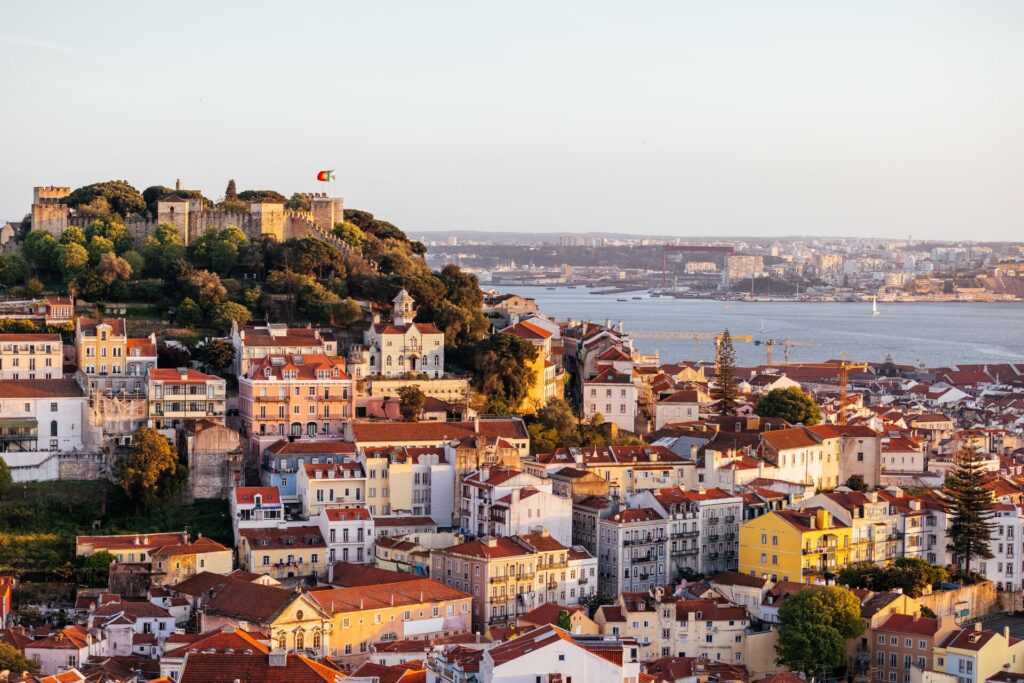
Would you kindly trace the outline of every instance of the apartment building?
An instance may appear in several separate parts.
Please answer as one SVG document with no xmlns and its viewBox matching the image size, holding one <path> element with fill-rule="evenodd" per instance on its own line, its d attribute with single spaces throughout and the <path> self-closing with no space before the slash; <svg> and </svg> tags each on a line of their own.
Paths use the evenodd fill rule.
<svg viewBox="0 0 1024 683">
<path fill-rule="evenodd" d="M 297 494 L 301 503 L 303 515 L 308 518 L 316 517 L 321 510 L 329 508 L 365 507 L 366 499 L 367 478 L 361 462 L 349 462 L 305 464 L 297 472 Z"/>
<path fill-rule="evenodd" d="M 545 625 L 485 651 L 479 665 L 479 679 L 481 683 L 518 683 L 534 680 L 539 676 L 548 680 L 558 676 L 566 683 L 573 683 L 573 677 L 579 683 L 634 683 L 643 679 L 640 671 L 636 643 L 628 639 L 610 639 L 604 636 L 573 635 L 553 625 Z"/>
<path fill-rule="evenodd" d="M 581 548 L 566 547 L 546 533 L 473 540 L 431 553 L 430 566 L 431 576 L 449 586 L 473 596 L 473 627 L 482 631 L 491 626 L 514 622 L 515 618 L 547 602 L 562 604 L 576 604 L 593 594 L 597 560 Z"/>
<path fill-rule="evenodd" d="M 458 635 L 470 632 L 472 596 L 435 580 L 375 569 L 367 578 L 342 587 L 315 590 L 306 594 L 332 617 L 327 652 L 333 660 L 346 663 L 362 662 L 369 658 L 372 644 L 402 640 L 430 640 Z"/>
<path fill-rule="evenodd" d="M 248 374 L 252 363 L 270 355 L 288 356 L 297 355 L 322 355 L 333 357 L 337 355 L 337 345 L 333 339 L 322 336 L 318 330 L 309 328 L 291 328 L 283 324 L 269 324 L 261 326 L 241 327 L 233 322 L 230 334 L 231 343 L 235 351 L 234 372 L 239 378 Z"/>
<path fill-rule="evenodd" d="M 572 500 L 552 494 L 552 482 L 514 469 L 485 467 L 463 478 L 461 485 L 461 510 L 462 528 L 479 536 L 508 536 L 530 533 L 543 528 L 562 544 L 572 544 Z"/>
<path fill-rule="evenodd" d="M 315 581 L 317 577 L 326 577 L 328 562 L 328 547 L 318 526 L 311 524 L 296 526 L 283 524 L 275 528 L 239 529 L 240 543 L 238 549 L 239 568 L 258 574 L 266 574 L 286 585 L 294 585 L 304 580 Z"/>
<path fill-rule="evenodd" d="M 62 379 L 63 375 L 63 344 L 61 335 L 50 333 L 20 334 L 16 333 L 0 333 L 0 380 Z"/>
<path fill-rule="evenodd" d="M 1024 641 L 1011 637 L 1007 626 L 1002 632 L 983 630 L 980 621 L 972 629 L 955 629 L 934 646 L 932 654 L 932 670 L 955 677 L 957 683 L 982 683 L 1001 671 L 1006 671 L 1019 674 L 1024 673 Z M 891 678 L 894 667 L 890 667 L 888 673 Z"/>
<path fill-rule="evenodd" d="M 588 419 L 600 413 L 605 421 L 616 425 L 619 429 L 630 432 L 637 431 L 638 398 L 639 391 L 631 373 L 618 372 L 612 367 L 606 367 L 593 377 L 583 382 L 583 416 Z"/>
<path fill-rule="evenodd" d="M 172 431 L 200 420 L 208 420 L 224 425 L 226 397 L 226 383 L 224 379 L 186 368 L 151 368 L 146 373 L 145 393 L 148 404 L 148 426 L 155 429 Z"/>
<path fill-rule="evenodd" d="M 157 356 L 156 339 L 154 333 L 145 338 L 128 338 L 125 319 L 94 319 L 79 317 L 76 321 L 75 351 L 78 368 L 86 377 L 90 390 L 107 394 L 142 395 L 147 370 L 157 368 Z"/>
<path fill-rule="evenodd" d="M 767 577 L 774 581 L 820 584 L 849 564 L 851 548 L 851 528 L 833 517 L 827 509 L 819 507 L 800 510 L 774 510 L 743 523 L 740 529 L 739 572 L 753 576 Z"/>
<path fill-rule="evenodd" d="M 598 520 L 597 555 L 599 562 L 599 590 L 611 595 L 617 595 L 624 592 L 643 592 L 666 584 L 674 578 L 668 574 L 669 545 L 670 541 L 666 517 L 653 508 L 634 508 L 621 510 L 607 517 Z"/>
<path fill-rule="evenodd" d="M 54 480 L 59 478 L 57 453 L 95 452 L 99 436 L 94 429 L 89 429 L 87 420 L 88 402 L 83 389 L 73 380 L 58 379 L 44 380 L 19 380 L 10 379 L 0 381 L 0 454 L 10 467 L 13 481 Z"/>
<path fill-rule="evenodd" d="M 902 549 L 902 535 L 900 531 L 900 517 L 888 502 L 875 491 L 861 492 L 840 487 L 834 491 L 818 494 L 800 502 L 799 508 L 813 508 L 820 507 L 828 510 L 833 517 L 851 528 L 851 543 L 850 562 L 886 563 L 903 556 Z"/>
<path fill-rule="evenodd" d="M 594 618 L 605 635 L 625 636 L 637 640 L 641 662 L 670 656 L 687 657 L 703 656 L 712 661 L 743 665 L 746 646 L 746 633 L 749 618 L 744 608 L 709 599 L 683 600 L 675 598 L 662 587 L 645 592 L 630 592 L 619 595 L 616 604 L 600 606 Z"/>
<path fill-rule="evenodd" d="M 356 446 L 350 442 L 342 441 L 304 438 L 294 439 L 289 438 L 276 440 L 264 450 L 260 458 L 261 466 L 260 472 L 263 485 L 278 489 L 283 502 L 291 504 L 299 502 L 297 487 L 298 472 L 304 464 L 337 463 L 356 460 Z"/>
<path fill-rule="evenodd" d="M 236 548 L 239 542 L 239 530 L 259 528 L 277 528 L 284 520 L 284 509 L 280 492 L 276 487 L 268 486 L 257 486 L 251 487 L 243 486 L 232 489 L 230 500 L 230 509 L 234 532 L 234 540 Z"/>
<path fill-rule="evenodd" d="M 345 372 L 343 361 L 325 355 L 269 355 L 253 361 L 248 374 L 239 379 L 239 403 L 243 434 L 250 436 L 254 453 L 261 456 L 264 449 L 285 435 L 327 438 L 337 438 L 344 433 L 346 425 L 354 413 L 354 391 L 352 381 Z"/>
<path fill-rule="evenodd" d="M 374 522 L 370 512 L 363 506 L 353 508 L 321 508 L 318 514 L 310 520 L 316 523 L 327 543 L 328 550 L 327 559 L 329 566 L 338 561 L 356 563 L 372 563 L 374 558 L 374 541 L 375 537 Z"/>
<path fill-rule="evenodd" d="M 743 514 L 743 498 L 718 488 L 701 488 L 694 490 L 674 487 L 636 493 L 629 498 L 630 507 L 656 509 L 668 522 L 668 532 L 670 539 L 669 570 L 673 575 L 684 567 L 703 574 L 712 574 L 737 568 L 739 529 Z"/>
<path fill-rule="evenodd" d="M 868 652 L 861 668 L 871 673 L 866 677 L 871 681 L 890 683 L 910 683 L 913 668 L 920 670 L 930 669 L 933 660 L 933 651 L 936 645 L 943 642 L 950 634 L 958 629 L 952 617 L 934 618 L 923 617 L 917 614 L 892 614 L 881 624 L 863 635 L 862 639 L 867 641 Z"/>
<path fill-rule="evenodd" d="M 367 474 L 366 503 L 372 515 L 392 515 L 431 516 L 441 527 L 457 526 L 455 491 L 455 449 L 450 445 L 435 447 L 369 447 L 361 449 L 358 456 Z"/>
</svg>

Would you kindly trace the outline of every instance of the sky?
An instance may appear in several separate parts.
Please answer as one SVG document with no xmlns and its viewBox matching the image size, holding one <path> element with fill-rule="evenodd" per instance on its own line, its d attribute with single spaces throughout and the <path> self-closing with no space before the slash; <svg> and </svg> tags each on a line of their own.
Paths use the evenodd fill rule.
<svg viewBox="0 0 1024 683">
<path fill-rule="evenodd" d="M 216 200 L 232 177 L 240 190 L 324 191 L 316 171 L 336 169 L 336 191 L 350 207 L 369 211 L 408 230 L 603 231 L 665 235 L 837 235 L 1019 241 L 1024 233 L 1024 39 L 1024 4 L 1015 0 L 789 1 L 553 2 L 105 2 L 3 2 L 0 11 L 0 220 L 20 219 L 29 210 L 33 185 L 80 185 L 122 177 L 139 188 L 181 180 Z"/>
</svg>

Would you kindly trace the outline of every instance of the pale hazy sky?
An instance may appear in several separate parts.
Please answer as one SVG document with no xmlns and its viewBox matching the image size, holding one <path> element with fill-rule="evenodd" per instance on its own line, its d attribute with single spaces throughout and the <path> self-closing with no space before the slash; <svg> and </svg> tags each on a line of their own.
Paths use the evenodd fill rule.
<svg viewBox="0 0 1024 683">
<path fill-rule="evenodd" d="M 917 1 L 495 2 L 415 2 L 4 2 L 0 14 L 0 219 L 19 219 L 29 208 L 33 184 L 71 185 L 123 177 L 140 189 L 180 178 L 216 199 L 232 176 L 241 189 L 316 190 L 315 171 L 335 167 L 346 205 L 371 211 L 409 230 L 474 229 L 502 231 L 599 230 L 660 234 L 837 234 L 1024 240 L 1024 1 Z"/>
</svg>

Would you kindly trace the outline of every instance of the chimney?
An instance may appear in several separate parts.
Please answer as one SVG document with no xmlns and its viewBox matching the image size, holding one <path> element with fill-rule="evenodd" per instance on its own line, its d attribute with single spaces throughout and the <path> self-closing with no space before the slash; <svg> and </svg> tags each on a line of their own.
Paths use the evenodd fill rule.
<svg viewBox="0 0 1024 683">
<path fill-rule="evenodd" d="M 617 329 L 620 334 L 624 333 L 624 328 L 622 319 L 617 322 Z"/>
<path fill-rule="evenodd" d="M 479 434 L 480 432 L 480 425 L 479 416 L 477 415 L 478 416 L 474 416 L 474 434 Z"/>
<path fill-rule="evenodd" d="M 1009 626 L 1004 626 L 1003 633 L 1004 638 L 1006 639 L 1009 644 L 1010 638 L 1010 631 Z"/>
<path fill-rule="evenodd" d="M 286 667 L 287 661 L 287 654 L 285 650 L 279 649 L 274 649 L 269 654 L 269 667 L 282 668 Z"/>
<path fill-rule="evenodd" d="M 612 327 L 612 323 L 611 319 L 606 319 L 605 322 L 605 328 L 610 330 Z"/>
<path fill-rule="evenodd" d="M 830 516 L 828 511 L 822 508 L 823 509 L 818 509 L 815 513 L 816 521 L 819 528 L 823 529 L 827 529 L 830 525 Z"/>
<path fill-rule="evenodd" d="M 698 446 L 695 444 L 691 444 L 690 449 L 690 459 L 696 463 L 698 456 Z"/>
<path fill-rule="evenodd" d="M 979 633 L 982 629 L 982 625 L 979 621 L 974 624 L 974 631 L 979 631 Z"/>
</svg>

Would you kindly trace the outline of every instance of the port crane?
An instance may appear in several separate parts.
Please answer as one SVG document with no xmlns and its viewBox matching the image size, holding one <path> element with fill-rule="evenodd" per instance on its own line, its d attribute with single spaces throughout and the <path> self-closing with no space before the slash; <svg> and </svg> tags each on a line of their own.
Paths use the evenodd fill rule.
<svg viewBox="0 0 1024 683">
<path fill-rule="evenodd" d="M 789 364 L 789 349 L 793 347 L 806 347 L 821 346 L 816 342 L 811 342 L 785 338 L 779 339 L 754 340 L 754 345 L 764 345 L 766 348 L 766 365 L 773 366 L 773 352 L 775 347 L 780 346 L 783 348 L 784 358 L 784 363 Z"/>
<path fill-rule="evenodd" d="M 867 363 L 859 362 L 849 362 L 844 359 L 838 362 L 820 363 L 783 363 L 776 367 L 800 367 L 838 370 L 838 381 L 840 388 L 840 400 L 838 418 L 838 425 L 847 425 L 846 411 L 849 395 L 848 379 L 850 370 L 867 370 L 869 367 Z"/>
</svg>

